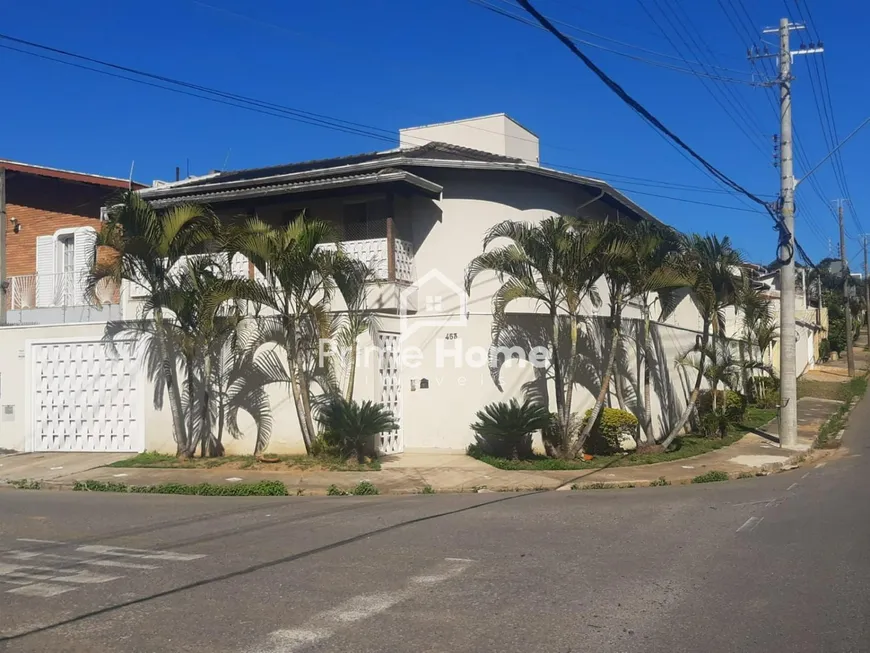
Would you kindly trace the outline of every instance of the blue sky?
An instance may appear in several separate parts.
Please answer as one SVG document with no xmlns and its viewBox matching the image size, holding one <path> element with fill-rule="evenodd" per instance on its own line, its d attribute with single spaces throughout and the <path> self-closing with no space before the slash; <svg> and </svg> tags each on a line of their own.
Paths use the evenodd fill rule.
<svg viewBox="0 0 870 653">
<path fill-rule="evenodd" d="M 770 220 L 701 173 L 621 102 L 549 34 L 493 13 L 467 0 L 321 0 L 312 3 L 295 0 L 78 0 L 33 0 L 5 4 L 2 33 L 187 81 L 388 130 L 504 111 L 539 135 L 544 163 L 607 179 L 666 222 L 682 230 L 729 234 L 749 259 L 772 261 L 776 241 Z M 0 157 L 59 167 L 126 177 L 134 160 L 136 180 L 171 179 L 177 165 L 193 174 L 382 149 L 390 143 L 250 112 L 74 68 L 0 48 L 5 93 Z M 727 0 L 698 3 L 680 0 L 613 0 L 609 2 L 539 0 L 535 4 L 570 34 L 623 54 L 581 45 L 590 57 L 701 154 L 752 192 L 769 197 L 778 191 L 778 171 L 772 167 L 771 136 L 779 130 L 770 91 L 738 82 L 705 80 L 725 108 L 716 102 L 699 77 L 648 62 L 686 68 L 684 60 L 705 59 L 713 75 L 748 81 L 753 70 L 745 58 L 749 25 L 771 26 L 785 13 L 800 18 L 793 0 Z M 841 139 L 870 114 L 870 86 L 859 82 L 867 63 L 866 25 L 870 23 L 870 5 L 853 0 L 832 3 L 798 0 L 824 44 L 833 116 Z M 818 189 L 806 182 L 798 191 L 798 238 L 816 261 L 838 244 L 835 219 L 823 200 L 843 196 L 830 164 L 817 173 Z M 796 132 L 811 166 L 827 153 L 813 85 L 821 92 L 821 67 L 800 56 L 795 62 L 794 109 Z M 847 216 L 847 230 L 853 238 L 870 225 L 870 192 L 865 185 L 870 127 L 843 148 L 842 160 L 855 210 Z M 746 119 L 743 133 L 728 116 L 738 113 Z M 509 0 L 485 0 L 510 12 Z M 859 252 L 856 239 L 847 242 L 850 258 Z M 812 39 L 796 34 L 793 45 Z"/>
</svg>

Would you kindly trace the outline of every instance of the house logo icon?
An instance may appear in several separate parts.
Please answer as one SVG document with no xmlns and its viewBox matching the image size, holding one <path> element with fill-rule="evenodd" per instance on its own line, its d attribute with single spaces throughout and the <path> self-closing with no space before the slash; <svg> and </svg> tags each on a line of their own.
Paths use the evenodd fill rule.
<svg viewBox="0 0 870 653">
<path fill-rule="evenodd" d="M 402 290 L 399 295 L 398 307 L 400 319 L 401 336 L 403 340 L 416 331 L 422 328 L 435 328 L 465 327 L 468 321 L 468 296 L 463 287 L 455 283 L 438 269 L 433 268 L 417 280 L 416 285 Z"/>
</svg>

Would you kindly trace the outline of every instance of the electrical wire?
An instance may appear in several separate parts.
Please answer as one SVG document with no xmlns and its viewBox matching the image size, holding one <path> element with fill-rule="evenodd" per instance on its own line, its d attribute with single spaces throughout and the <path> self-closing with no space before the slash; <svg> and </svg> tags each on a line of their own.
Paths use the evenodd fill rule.
<svg viewBox="0 0 870 653">
<path fill-rule="evenodd" d="M 737 84 L 756 85 L 750 80 L 744 80 L 732 77 L 726 77 L 719 75 L 712 75 L 705 73 L 699 73 L 693 70 L 671 64 L 656 61 L 597 44 L 587 40 L 566 36 L 566 38 L 578 44 L 591 47 L 647 64 L 682 73 L 696 76 L 700 75 L 721 81 Z M 486 0 L 468 0 L 473 4 L 477 5 L 489 11 L 536 28 L 542 27 L 521 15 L 515 14 L 491 3 Z"/>
<path fill-rule="evenodd" d="M 517 0 L 520 5 L 577 57 L 609 88 L 624 102 L 656 129 L 672 141 L 698 162 L 716 178 L 764 208 L 774 221 L 776 230 L 780 233 L 778 257 L 782 263 L 787 263 L 793 259 L 796 248 L 803 258 L 810 259 L 795 238 L 792 246 L 793 234 L 789 231 L 780 215 L 771 208 L 769 204 L 749 191 L 715 167 L 688 145 L 604 72 L 575 45 L 573 41 L 563 34 L 527 0 Z"/>
</svg>

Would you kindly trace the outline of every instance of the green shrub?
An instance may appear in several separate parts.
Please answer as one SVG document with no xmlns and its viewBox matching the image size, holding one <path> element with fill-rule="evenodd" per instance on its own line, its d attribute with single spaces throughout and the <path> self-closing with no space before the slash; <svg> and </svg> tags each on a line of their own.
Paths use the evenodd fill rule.
<svg viewBox="0 0 870 653">
<path fill-rule="evenodd" d="M 378 495 L 379 491 L 377 487 L 373 485 L 370 481 L 362 481 L 350 490 L 350 494 L 358 496 L 371 495 Z"/>
<path fill-rule="evenodd" d="M 128 492 L 127 484 L 114 482 L 106 482 L 94 480 L 87 480 L 83 482 L 75 481 L 73 487 L 73 491 L 113 492 Z"/>
<path fill-rule="evenodd" d="M 470 426 L 475 434 L 477 451 L 497 457 L 515 459 L 530 458 L 532 454 L 532 434 L 547 427 L 550 421 L 550 414 L 546 407 L 534 403 L 527 399 L 521 404 L 515 399 L 511 399 L 509 403 L 497 402 L 490 404 L 476 414 L 477 421 Z M 469 453 L 473 455 L 469 447 Z"/>
<path fill-rule="evenodd" d="M 7 483 L 18 489 L 29 490 L 37 490 L 41 489 L 41 482 L 37 480 L 23 479 L 16 480 L 12 480 Z"/>
<path fill-rule="evenodd" d="M 334 484 L 333 484 L 328 487 L 326 492 L 328 496 L 344 496 L 348 494 L 348 492 L 340 488 Z"/>
<path fill-rule="evenodd" d="M 664 477 L 660 477 L 652 481 L 649 484 L 650 487 L 669 486 L 670 482 Z"/>
<path fill-rule="evenodd" d="M 819 357 L 822 361 L 826 361 L 830 358 L 831 348 L 830 341 L 826 338 L 822 338 L 819 343 Z"/>
<path fill-rule="evenodd" d="M 435 494 L 436 492 L 432 486 L 427 484 L 428 485 L 424 485 L 421 491 L 421 494 Z"/>
<path fill-rule="evenodd" d="M 399 429 L 392 412 L 381 404 L 376 404 L 368 400 L 359 403 L 337 395 L 329 398 L 318 408 L 317 419 L 323 429 L 323 439 L 327 445 L 337 447 L 341 454 L 345 456 L 356 454 L 358 463 L 363 464 L 367 456 L 375 457 L 376 453 L 375 438 L 378 434 Z"/>
<path fill-rule="evenodd" d="M 725 481 L 729 480 L 729 476 L 726 472 L 714 470 L 713 470 L 697 476 L 692 479 L 691 483 L 705 483 Z"/>
<path fill-rule="evenodd" d="M 610 455 L 621 451 L 620 441 L 628 437 L 635 437 L 639 420 L 631 413 L 622 409 L 603 407 L 600 412 L 597 421 L 584 445 L 584 451 L 591 454 L 600 455 Z M 591 414 L 591 409 L 586 411 L 583 422 L 584 427 Z"/>
<path fill-rule="evenodd" d="M 718 390 L 716 393 L 716 411 L 727 414 L 735 421 L 740 421 L 745 413 L 747 405 L 745 397 L 739 393 L 732 390 Z M 699 395 L 697 404 L 698 414 L 702 417 L 713 410 L 713 392 L 710 390 L 703 390 Z"/>
<path fill-rule="evenodd" d="M 149 494 L 165 494 L 211 496 L 287 496 L 288 492 L 284 483 L 276 480 L 262 481 L 255 483 L 240 483 L 224 485 L 205 483 L 196 484 L 166 483 L 155 485 L 144 485 L 128 486 L 124 483 L 108 482 L 93 480 L 75 481 L 73 491 L 111 492 Z"/>
<path fill-rule="evenodd" d="M 746 412 L 747 404 L 744 396 L 732 390 L 725 391 L 721 390 L 716 391 L 716 412 L 713 411 L 713 392 L 708 389 L 699 394 L 697 406 L 701 433 L 708 437 L 725 437 L 731 427 L 741 422 Z"/>
</svg>

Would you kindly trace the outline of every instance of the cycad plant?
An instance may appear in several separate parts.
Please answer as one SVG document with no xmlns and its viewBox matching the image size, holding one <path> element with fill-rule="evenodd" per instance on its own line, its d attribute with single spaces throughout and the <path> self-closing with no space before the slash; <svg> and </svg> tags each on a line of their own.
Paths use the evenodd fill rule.
<svg viewBox="0 0 870 653">
<path fill-rule="evenodd" d="M 533 433 L 548 428 L 551 422 L 551 416 L 547 408 L 528 399 L 521 404 L 515 399 L 511 399 L 509 403 L 497 402 L 488 405 L 476 414 L 477 421 L 470 426 L 475 434 L 477 446 L 483 452 L 497 457 L 517 459 L 530 457 L 532 452 L 531 441 Z"/>
<path fill-rule="evenodd" d="M 375 437 L 381 433 L 396 430 L 398 425 L 391 411 L 382 405 L 366 400 L 360 403 L 345 398 L 340 395 L 334 395 L 322 402 L 317 413 L 317 420 L 321 425 L 326 443 L 338 447 L 342 455 L 355 455 L 359 463 L 365 462 L 366 455 L 375 455 Z"/>
</svg>

